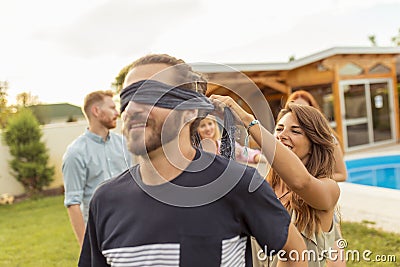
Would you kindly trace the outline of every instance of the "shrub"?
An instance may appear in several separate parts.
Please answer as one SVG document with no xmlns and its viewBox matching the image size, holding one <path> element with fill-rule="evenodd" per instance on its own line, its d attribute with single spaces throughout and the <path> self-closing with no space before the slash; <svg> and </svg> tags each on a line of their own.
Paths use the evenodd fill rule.
<svg viewBox="0 0 400 267">
<path fill-rule="evenodd" d="M 47 166 L 49 157 L 47 149 L 44 143 L 40 140 L 42 136 L 42 132 L 39 126 L 39 123 L 34 115 L 27 109 L 23 109 L 9 119 L 3 135 L 3 139 L 10 149 L 10 153 L 14 158 L 8 163 L 11 169 L 10 173 L 23 185 L 27 194 L 30 195 L 36 194 L 42 191 L 45 186 L 48 186 L 53 179 L 54 171 L 54 166 L 50 167 Z"/>
</svg>

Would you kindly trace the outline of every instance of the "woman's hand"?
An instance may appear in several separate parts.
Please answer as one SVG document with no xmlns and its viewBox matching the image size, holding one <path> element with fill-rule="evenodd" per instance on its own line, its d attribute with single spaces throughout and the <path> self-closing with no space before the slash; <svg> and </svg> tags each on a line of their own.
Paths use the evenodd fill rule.
<svg viewBox="0 0 400 267">
<path fill-rule="evenodd" d="M 246 128 L 254 119 L 253 115 L 248 113 L 234 101 L 231 97 L 227 96 L 215 95 L 211 95 L 209 98 L 216 107 L 218 112 L 219 111 L 223 110 L 223 108 L 227 106 L 227 107 L 231 108 L 232 112 L 237 120 L 243 123 Z"/>
</svg>

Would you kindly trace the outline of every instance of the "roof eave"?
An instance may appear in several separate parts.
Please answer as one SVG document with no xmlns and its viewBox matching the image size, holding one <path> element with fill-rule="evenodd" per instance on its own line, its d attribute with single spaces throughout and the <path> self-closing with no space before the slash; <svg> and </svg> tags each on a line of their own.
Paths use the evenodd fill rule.
<svg viewBox="0 0 400 267">
<path fill-rule="evenodd" d="M 207 73 L 235 72 L 237 71 L 241 72 L 264 71 L 273 71 L 292 70 L 329 57 L 340 54 L 400 54 L 400 47 L 335 47 L 319 52 L 303 58 L 286 63 L 237 63 L 225 64 L 203 63 L 196 63 L 190 64 L 194 69 L 196 71 Z"/>
</svg>

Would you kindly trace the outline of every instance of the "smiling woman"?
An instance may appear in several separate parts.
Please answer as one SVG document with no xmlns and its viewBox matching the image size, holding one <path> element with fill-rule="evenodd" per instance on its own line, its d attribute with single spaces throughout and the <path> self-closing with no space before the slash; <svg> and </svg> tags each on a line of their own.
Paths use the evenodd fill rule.
<svg viewBox="0 0 400 267">
<path fill-rule="evenodd" d="M 299 123 L 295 116 L 291 113 L 287 113 L 282 116 L 277 125 L 275 129 L 275 135 L 282 143 L 296 154 L 305 165 L 309 162 L 310 155 L 309 151 L 311 146 L 310 141 L 307 137 L 304 130 L 299 126 Z"/>
<path fill-rule="evenodd" d="M 333 177 L 334 144 L 331 130 L 327 121 L 321 113 L 315 108 L 303 105 L 289 104 L 287 109 L 283 109 L 279 114 L 274 134 L 269 133 L 262 125 L 250 127 L 249 132 L 258 144 L 268 144 L 268 146 L 262 146 L 262 150 L 272 167 L 272 171 L 269 172 L 268 180 L 280 200 L 292 216 L 295 225 L 301 234 L 308 248 L 314 250 L 318 256 L 323 251 L 333 247 L 336 234 L 333 225 L 334 210 L 339 197 L 339 188 Z M 245 126 L 250 125 L 254 120 L 254 116 L 246 112 L 231 98 L 227 96 L 211 95 L 210 100 L 217 102 L 221 102 L 233 109 Z M 317 267 L 324 266 L 326 259 L 324 258 L 319 261 L 309 261 L 309 266 Z M 272 266 L 276 266 L 279 260 L 275 258 Z M 262 261 L 256 266 L 265 266 Z M 258 246 L 255 243 L 253 249 Z"/>
<path fill-rule="evenodd" d="M 340 145 L 337 139 L 337 135 L 333 129 L 332 131 L 333 137 L 335 141 L 335 146 L 334 155 L 335 159 L 334 164 L 335 168 L 334 175 L 334 179 L 338 182 L 344 182 L 347 178 L 347 172 L 343 157 L 343 153 Z M 321 109 L 318 103 L 315 99 L 312 94 L 306 91 L 302 90 L 298 90 L 289 95 L 285 105 L 285 109 L 289 107 L 287 106 L 291 103 L 310 106 L 315 108 L 321 111 Z"/>
</svg>

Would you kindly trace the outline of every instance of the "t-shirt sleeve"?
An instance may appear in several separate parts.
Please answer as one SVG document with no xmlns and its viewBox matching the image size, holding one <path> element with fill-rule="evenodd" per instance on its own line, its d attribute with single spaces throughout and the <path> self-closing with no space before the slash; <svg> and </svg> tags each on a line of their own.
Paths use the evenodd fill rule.
<svg viewBox="0 0 400 267">
<path fill-rule="evenodd" d="M 77 150 L 68 150 L 63 158 L 62 171 L 63 175 L 65 192 L 65 196 L 64 205 L 67 207 L 71 205 L 77 204 L 81 204 L 83 200 L 83 196 L 84 188 L 86 181 L 86 170 L 84 161 Z"/>
<path fill-rule="evenodd" d="M 86 230 L 83 244 L 79 260 L 78 267 L 100 267 L 107 266 L 105 267 L 111 266 L 107 264 L 107 263 L 105 258 L 101 252 L 101 248 L 99 243 L 96 225 L 93 218 L 94 217 L 92 212 L 93 208 L 91 204 L 89 211 L 89 217 Z"/>
<path fill-rule="evenodd" d="M 254 170 L 252 180 L 244 184 L 246 188 L 242 188 L 245 201 L 243 201 L 241 207 L 245 225 L 245 229 L 248 229 L 248 234 L 254 237 L 265 252 L 269 255 L 273 255 L 283 248 L 287 240 L 288 233 L 288 229 L 290 222 L 290 217 L 287 211 L 278 199 L 269 184 L 260 176 L 258 172 Z M 252 190 L 249 183 L 259 185 L 256 190 Z M 247 176 L 246 179 L 250 179 Z"/>
</svg>

